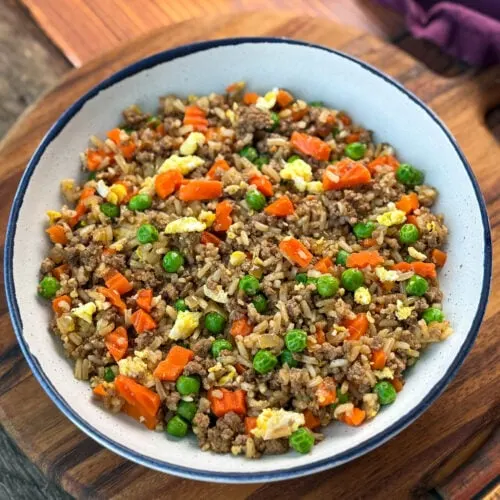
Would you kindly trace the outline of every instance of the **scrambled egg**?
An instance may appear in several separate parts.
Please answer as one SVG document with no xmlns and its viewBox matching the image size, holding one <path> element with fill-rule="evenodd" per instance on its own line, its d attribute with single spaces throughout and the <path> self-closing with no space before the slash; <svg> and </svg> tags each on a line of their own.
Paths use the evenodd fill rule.
<svg viewBox="0 0 500 500">
<path fill-rule="evenodd" d="M 414 307 L 408 306 L 404 306 L 403 302 L 401 300 L 397 300 L 396 307 L 396 317 L 400 320 L 404 320 L 410 317 L 411 314 L 414 309 Z"/>
<path fill-rule="evenodd" d="M 219 303 L 226 304 L 228 301 L 227 293 L 224 291 L 221 285 L 217 285 L 214 290 L 210 289 L 206 284 L 203 287 L 203 289 L 205 296 L 214 301 Z"/>
<path fill-rule="evenodd" d="M 46 212 L 47 218 L 48 216 L 50 225 L 52 225 L 63 216 L 62 215 L 60 212 L 49 210 Z"/>
<path fill-rule="evenodd" d="M 354 301 L 359 304 L 362 305 L 368 305 L 370 304 L 372 299 L 370 291 L 365 287 L 360 287 L 355 290 L 354 295 Z"/>
<path fill-rule="evenodd" d="M 435 221 L 431 221 L 426 223 L 426 229 L 430 232 L 437 231 L 437 225 Z"/>
<path fill-rule="evenodd" d="M 198 220 L 205 224 L 206 224 L 207 228 L 212 226 L 214 222 L 216 217 L 215 213 L 214 213 L 210 211 L 206 211 L 202 210 L 198 216 Z"/>
<path fill-rule="evenodd" d="M 87 322 L 88 323 L 92 323 L 92 318 L 95 313 L 97 309 L 94 302 L 89 302 L 89 303 L 81 305 L 71 310 L 71 313 L 75 316 Z"/>
<path fill-rule="evenodd" d="M 229 108 L 226 112 L 226 115 L 227 117 L 230 121 L 232 125 L 234 125 L 236 121 L 236 117 L 235 113 L 231 110 Z"/>
<path fill-rule="evenodd" d="M 139 191 L 140 194 L 147 194 L 151 196 L 154 196 L 155 192 L 155 177 L 146 177 L 141 185 L 141 187 Z"/>
<path fill-rule="evenodd" d="M 169 334 L 169 338 L 175 340 L 185 339 L 192 335 L 196 329 L 199 325 L 200 319 L 202 314 L 197 312 L 183 311 L 179 311 L 175 322 Z"/>
<path fill-rule="evenodd" d="M 277 89 L 273 89 L 273 90 L 267 93 L 266 93 L 264 97 L 258 97 L 256 104 L 256 107 L 261 110 L 265 111 L 270 110 L 275 106 L 277 98 L 278 91 Z"/>
<path fill-rule="evenodd" d="M 394 282 L 398 280 L 399 276 L 399 272 L 398 272 L 394 270 L 388 270 L 380 266 L 375 268 L 375 272 L 380 281 L 385 282 Z"/>
<path fill-rule="evenodd" d="M 121 184 L 114 184 L 109 188 L 109 192 L 106 198 L 108 202 L 115 204 L 119 204 L 123 202 L 127 195 L 127 190 L 125 186 Z"/>
<path fill-rule="evenodd" d="M 284 167 L 280 172 L 280 177 L 285 180 L 292 180 L 298 190 L 302 192 L 306 190 L 309 182 L 312 181 L 312 171 L 311 166 L 301 159 L 297 159 L 291 163 L 287 163 Z"/>
<path fill-rule="evenodd" d="M 396 209 L 394 204 L 392 203 L 388 204 L 389 211 L 385 212 L 377 217 L 377 222 L 382 225 L 389 227 L 395 225 L 403 224 L 406 220 L 406 214 L 404 211 Z"/>
<path fill-rule="evenodd" d="M 235 251 L 230 255 L 230 259 L 229 261 L 232 266 L 236 267 L 242 265 L 245 260 L 246 260 L 246 256 L 244 252 L 240 251 Z"/>
<path fill-rule="evenodd" d="M 374 370 L 373 372 L 375 376 L 379 379 L 392 379 L 394 378 L 394 374 L 392 370 L 388 367 L 385 367 L 381 370 Z"/>
<path fill-rule="evenodd" d="M 194 232 L 202 232 L 207 228 L 206 224 L 193 217 L 183 217 L 171 222 L 166 226 L 165 231 L 166 234 L 172 234 Z"/>
<path fill-rule="evenodd" d="M 157 173 L 162 173 L 172 169 L 176 169 L 180 171 L 184 176 L 190 173 L 190 172 L 204 164 L 204 160 L 197 156 L 189 155 L 182 157 L 173 154 L 170 158 L 166 159 L 160 167 Z"/>
<path fill-rule="evenodd" d="M 101 197 L 106 198 L 107 198 L 109 192 L 109 188 L 108 187 L 104 182 L 103 180 L 99 180 L 97 183 L 96 188 L 97 192 Z"/>
<path fill-rule="evenodd" d="M 304 415 L 303 414 L 281 409 L 277 410 L 273 409 L 264 409 L 257 418 L 256 427 L 251 432 L 257 437 L 263 438 L 265 440 L 276 439 L 289 436 L 305 423 Z"/>
<path fill-rule="evenodd" d="M 307 183 L 306 188 L 308 192 L 314 194 L 318 194 L 324 191 L 322 182 L 320 181 L 312 181 Z"/>
<path fill-rule="evenodd" d="M 231 381 L 234 380 L 237 375 L 237 372 L 234 366 L 230 365 L 226 365 L 226 369 L 230 371 L 225 375 L 220 378 L 217 382 L 217 385 L 222 386 Z"/>
<path fill-rule="evenodd" d="M 148 367 L 144 360 L 137 356 L 124 358 L 118 361 L 119 373 L 122 375 L 133 378 L 138 378 L 143 375 L 148 371 Z"/>
<path fill-rule="evenodd" d="M 202 133 L 198 132 L 191 132 L 185 140 L 180 147 L 179 151 L 181 155 L 185 156 L 194 154 L 199 146 L 202 146 L 205 142 L 205 137 Z"/>
<path fill-rule="evenodd" d="M 421 261 L 427 260 L 425 259 L 428 257 L 424 254 L 418 251 L 413 247 L 408 247 L 408 252 L 410 256 L 416 260 Z"/>
</svg>

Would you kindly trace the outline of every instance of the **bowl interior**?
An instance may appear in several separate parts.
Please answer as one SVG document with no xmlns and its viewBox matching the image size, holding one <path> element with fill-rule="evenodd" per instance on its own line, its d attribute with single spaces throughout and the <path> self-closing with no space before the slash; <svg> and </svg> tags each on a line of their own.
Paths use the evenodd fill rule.
<svg viewBox="0 0 500 500">
<path fill-rule="evenodd" d="M 409 424 L 442 390 L 473 340 L 487 295 L 488 271 L 487 221 L 482 214 L 478 196 L 459 152 L 444 128 L 431 113 L 394 83 L 356 61 L 325 49 L 277 40 L 264 42 L 235 42 L 217 46 L 218 42 L 157 56 L 107 83 L 84 103 L 69 111 L 44 142 L 38 164 L 32 163 L 20 191 L 10 235 L 12 239 L 6 266 L 15 287 L 9 292 L 15 322 L 32 363 L 45 387 L 61 409 L 78 425 L 108 447 L 146 465 L 182 475 L 213 480 L 243 481 L 281 479 L 318 470 L 344 462 L 376 446 Z M 244 79 L 252 89 L 262 93 L 274 87 L 286 87 L 305 100 L 322 100 L 334 107 L 348 111 L 356 122 L 375 131 L 376 139 L 391 143 L 402 158 L 425 171 L 427 182 L 441 190 L 436 210 L 445 214 L 450 233 L 447 264 L 441 275 L 441 284 L 445 294 L 444 309 L 456 332 L 445 342 L 431 346 L 408 376 L 406 385 L 395 404 L 382 410 L 376 419 L 357 429 L 333 424 L 325 432 L 326 440 L 305 457 L 293 454 L 250 460 L 201 452 L 193 439 L 175 440 L 147 430 L 128 417 L 111 415 L 94 403 L 88 385 L 73 378 L 71 367 L 58 344 L 48 332 L 49 306 L 35 297 L 39 265 L 48 250 L 45 211 L 60 208 L 59 180 L 80 177 L 79 153 L 85 149 L 91 134 L 101 135 L 120 122 L 122 109 L 133 102 L 150 111 L 156 110 L 158 96 L 171 93 L 203 95 L 212 92 L 222 92 L 227 83 Z"/>
</svg>

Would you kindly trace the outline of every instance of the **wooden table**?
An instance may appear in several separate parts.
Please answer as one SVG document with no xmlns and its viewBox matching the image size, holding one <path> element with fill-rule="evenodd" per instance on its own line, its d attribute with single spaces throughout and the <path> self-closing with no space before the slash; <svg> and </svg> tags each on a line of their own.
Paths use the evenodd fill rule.
<svg viewBox="0 0 500 500">
<path fill-rule="evenodd" d="M 54 407 L 33 379 L 14 341 L 4 307 L 0 320 L 5 335 L 0 344 L 0 419 L 22 448 L 42 469 L 74 495 L 86 497 L 122 496 L 127 498 L 154 497 L 166 491 L 174 498 L 204 496 L 264 497 L 327 496 L 337 495 L 399 498 L 421 495 L 435 487 L 443 497 L 467 498 L 482 491 L 490 492 L 498 457 L 499 437 L 494 431 L 498 420 L 498 381 L 494 371 L 481 369 L 481 364 L 495 366 L 499 359 L 494 336 L 500 295 L 495 293 L 490 302 L 485 324 L 474 349 L 451 386 L 423 417 L 388 444 L 351 464 L 300 480 L 268 485 L 238 486 L 209 485 L 173 478 L 135 466 L 106 451 L 75 429 Z M 395 75 L 411 89 L 415 90 L 441 114 L 457 137 L 477 174 L 489 203 L 494 239 L 498 232 L 498 171 L 494 172 L 496 161 L 491 154 L 499 146 L 484 127 L 483 113 L 497 102 L 500 72 L 495 68 L 479 75 L 451 62 L 435 50 L 427 53 L 427 62 L 454 79 L 436 77 L 399 51 L 371 37 L 360 35 L 355 31 L 292 15 L 270 16 L 248 14 L 241 18 L 219 16 L 213 21 L 205 20 L 186 26 L 177 26 L 117 50 L 114 55 L 95 58 L 103 48 L 115 46 L 146 30 L 148 23 L 137 23 L 143 2 L 133 2 L 103 32 L 102 23 L 110 23 L 109 15 L 119 2 L 85 2 L 91 13 L 76 1 L 24 0 L 42 26 L 75 65 L 91 60 L 82 70 L 70 74 L 62 85 L 47 95 L 21 123 L 14 127 L 3 145 L 6 160 L 0 168 L 5 196 L 11 196 L 25 162 L 36 143 L 59 112 L 94 82 L 127 62 L 170 45 L 196 39 L 244 33 L 249 34 L 262 33 L 292 36 L 337 46 L 369 61 Z M 387 16 L 380 23 L 368 22 L 370 16 L 380 15 L 380 10 L 362 10 L 364 2 L 341 2 L 328 9 L 329 3 L 296 1 L 295 8 L 313 5 L 316 14 L 351 15 L 354 23 L 379 34 L 399 35 L 399 43 L 414 52 L 421 52 L 425 44 L 412 42 L 402 34 L 401 19 Z M 48 59 L 53 56 L 55 72 L 64 72 L 67 63 L 46 43 L 33 43 L 40 34 L 29 24 L 28 41 Z M 14 3 L 8 0 L 7 25 L 13 33 L 28 23 Z M 152 12 L 144 11 L 144 18 L 161 25 L 181 18 L 157 19 L 160 5 L 174 6 L 173 2 L 147 2 Z M 216 0 L 210 7 L 225 11 L 252 7 L 251 3 Z M 101 30 L 92 31 L 92 44 L 82 44 L 79 37 L 97 24 Z M 73 16 L 71 30 L 66 30 L 69 8 L 77 6 L 81 15 Z M 28 497 L 36 499 L 44 478 L 38 477 Z M 186 3 L 197 13 L 203 13 L 207 5 L 201 2 Z M 4 230 L 8 207 L 3 204 L 0 221 Z M 32 410 L 28 414 L 19 415 L 17 409 L 20 405 Z M 18 91 L 15 72 L 11 77 L 13 91 Z M 462 102 L 461 113 L 455 112 L 454 102 Z M 474 138 L 469 132 L 473 126 L 480 130 Z M 62 495 L 52 484 L 49 494 Z M 37 68 L 41 75 L 48 73 L 41 63 Z M 277 0 L 272 2 L 277 7 L 285 5 Z M 166 9 L 169 16 L 178 11 Z M 21 50 L 12 42 L 12 50 Z M 458 407 L 460 412 L 449 411 Z"/>
</svg>

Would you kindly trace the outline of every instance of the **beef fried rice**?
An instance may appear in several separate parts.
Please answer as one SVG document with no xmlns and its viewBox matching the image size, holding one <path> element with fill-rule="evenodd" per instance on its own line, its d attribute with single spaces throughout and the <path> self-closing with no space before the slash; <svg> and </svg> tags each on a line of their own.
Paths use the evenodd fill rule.
<svg viewBox="0 0 500 500">
<path fill-rule="evenodd" d="M 406 371 L 415 364 L 428 344 L 444 340 L 452 331 L 442 311 L 437 271 L 445 264 L 447 230 L 442 217 L 431 211 L 438 191 L 424 183 L 424 172 L 399 160 L 390 144 L 375 142 L 371 132 L 354 123 L 349 115 L 318 101 L 307 103 L 281 88 L 259 96 L 240 82 L 230 85 L 225 93 L 184 99 L 171 95 L 161 98 L 156 116 L 134 105 L 124 110 L 122 124 L 102 137 L 90 137 L 90 146 L 81 155 L 83 178 L 61 180 L 61 190 L 67 204 L 48 212 L 51 247 L 41 265 L 40 296 L 52 302 L 51 330 L 61 341 L 78 379 L 89 381 L 93 400 L 113 412 L 123 412 L 150 428 L 180 438 L 193 431 L 202 450 L 245 455 L 251 458 L 294 450 L 305 454 L 322 439 L 321 428 L 330 424 L 358 426 L 376 417 L 384 405 L 397 404 L 397 393 L 404 389 Z"/>
</svg>

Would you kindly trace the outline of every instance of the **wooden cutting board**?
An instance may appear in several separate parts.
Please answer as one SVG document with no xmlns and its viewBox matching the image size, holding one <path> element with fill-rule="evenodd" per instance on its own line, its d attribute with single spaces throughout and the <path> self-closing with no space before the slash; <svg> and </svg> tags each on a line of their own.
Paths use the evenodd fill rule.
<svg viewBox="0 0 500 500">
<path fill-rule="evenodd" d="M 470 456 L 487 437 L 497 422 L 500 398 L 498 368 L 500 360 L 497 337 L 500 318 L 500 279 L 500 250 L 496 249 L 493 290 L 483 326 L 474 347 L 457 376 L 445 392 L 420 419 L 388 443 L 360 459 L 333 470 L 291 481 L 256 485 L 227 485 L 200 483 L 158 473 L 129 462 L 108 451 L 83 434 L 58 411 L 36 382 L 23 358 L 14 336 L 3 295 L 0 314 L 0 420 L 22 449 L 46 474 L 60 482 L 67 491 L 81 498 L 156 498 L 166 496 L 185 499 L 210 498 L 251 498 L 338 497 L 403 498 L 428 490 Z M 22 172 L 31 154 L 50 126 L 64 109 L 92 86 L 122 67 L 145 56 L 181 44 L 204 39 L 252 35 L 292 37 L 333 47 L 363 59 L 393 76 L 418 95 L 442 117 L 458 140 L 479 180 L 489 208 L 494 240 L 500 236 L 500 214 L 498 145 L 485 127 L 484 112 L 494 103 L 500 102 L 500 68 L 493 69 L 476 78 L 469 73 L 454 79 L 437 77 L 403 52 L 379 40 L 324 20 L 281 14 L 261 13 L 231 14 L 185 22 L 148 34 L 74 70 L 25 113 L 0 145 L 0 229 L 2 249 L 10 204 Z M 45 327 L 41 324 L 40 335 L 46 335 Z"/>
</svg>

